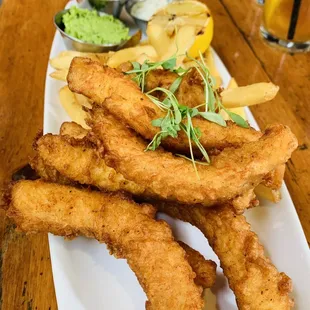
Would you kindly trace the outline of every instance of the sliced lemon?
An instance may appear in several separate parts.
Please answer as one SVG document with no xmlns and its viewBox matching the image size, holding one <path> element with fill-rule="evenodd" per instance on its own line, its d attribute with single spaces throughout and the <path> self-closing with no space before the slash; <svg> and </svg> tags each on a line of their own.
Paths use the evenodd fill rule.
<svg viewBox="0 0 310 310">
<path fill-rule="evenodd" d="M 184 60 L 186 52 L 187 53 L 194 58 L 199 56 L 199 52 L 204 53 L 210 45 L 213 35 L 213 20 L 210 11 L 207 6 L 200 2 L 192 0 L 186 0 L 182 1 L 176 1 L 169 4 L 165 7 L 159 10 L 151 19 L 148 24 L 147 33 L 150 43 L 154 46 L 160 59 L 166 59 L 176 54 L 178 57 L 178 62 Z"/>
</svg>

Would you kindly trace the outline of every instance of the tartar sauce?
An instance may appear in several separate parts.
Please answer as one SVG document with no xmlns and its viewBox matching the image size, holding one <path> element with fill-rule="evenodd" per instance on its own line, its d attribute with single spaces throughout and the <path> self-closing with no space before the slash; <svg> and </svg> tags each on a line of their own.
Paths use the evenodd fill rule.
<svg viewBox="0 0 310 310">
<path fill-rule="evenodd" d="M 134 4 L 131 10 L 131 14 L 135 17 L 142 20 L 147 21 L 149 21 L 153 14 L 161 8 L 167 5 L 169 1 L 167 0 L 147 0 L 139 2 L 135 4 Z"/>
</svg>

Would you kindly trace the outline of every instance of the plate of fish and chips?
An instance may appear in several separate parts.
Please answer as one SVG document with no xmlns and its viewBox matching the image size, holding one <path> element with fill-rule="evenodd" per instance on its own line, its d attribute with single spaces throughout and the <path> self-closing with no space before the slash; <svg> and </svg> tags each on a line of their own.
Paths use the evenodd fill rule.
<svg viewBox="0 0 310 310">
<path fill-rule="evenodd" d="M 285 164 L 297 146 L 296 138 L 290 129 L 280 124 L 273 124 L 260 131 L 248 106 L 266 103 L 276 96 L 279 87 L 271 83 L 260 83 L 239 87 L 213 49 L 209 47 L 195 57 L 172 54 L 167 58 L 160 59 L 156 47 L 148 41 L 120 51 L 97 54 L 65 50 L 60 34 L 56 33 L 52 46 L 46 80 L 44 122 L 44 135 L 35 141 L 36 156 L 30 162 L 40 178 L 35 181 L 21 181 L 14 184 L 11 190 L 11 203 L 7 212 L 19 229 L 28 233 L 50 232 L 49 240 L 58 309 L 226 309 L 307 309 L 310 302 L 307 292 L 310 285 L 310 260 L 308 246 L 288 191 L 283 181 Z"/>
</svg>

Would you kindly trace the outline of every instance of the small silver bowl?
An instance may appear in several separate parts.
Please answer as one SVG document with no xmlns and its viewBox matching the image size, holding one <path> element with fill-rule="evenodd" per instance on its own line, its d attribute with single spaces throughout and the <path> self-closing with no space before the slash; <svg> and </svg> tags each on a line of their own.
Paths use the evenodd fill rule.
<svg viewBox="0 0 310 310">
<path fill-rule="evenodd" d="M 112 15 L 117 18 L 119 18 L 121 13 L 122 8 L 125 3 L 128 0 L 88 0 L 89 3 L 91 7 L 92 7 L 98 11 L 103 12 L 107 14 Z"/>
<path fill-rule="evenodd" d="M 54 17 L 54 24 L 56 28 L 60 33 L 63 39 L 65 45 L 68 50 L 74 50 L 82 52 L 86 52 L 99 53 L 117 50 L 120 47 L 124 45 L 127 41 L 128 40 L 119 42 L 121 43 L 115 44 L 106 44 L 102 45 L 90 43 L 80 40 L 65 33 L 64 28 L 65 28 L 62 19 L 63 15 L 69 11 L 68 9 L 58 12 Z"/>
<path fill-rule="evenodd" d="M 132 15 L 131 11 L 133 6 L 137 3 L 139 2 L 143 2 L 145 0 L 127 0 L 125 6 L 127 12 L 132 18 L 135 22 L 137 26 L 141 29 L 144 34 L 146 34 L 146 32 L 148 21 L 141 19 L 138 18 L 133 15 Z"/>
</svg>

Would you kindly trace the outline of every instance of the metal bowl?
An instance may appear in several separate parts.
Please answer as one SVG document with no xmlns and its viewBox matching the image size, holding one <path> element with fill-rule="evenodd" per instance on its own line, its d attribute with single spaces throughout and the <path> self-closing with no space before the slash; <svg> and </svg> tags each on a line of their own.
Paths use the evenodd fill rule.
<svg viewBox="0 0 310 310">
<path fill-rule="evenodd" d="M 89 3 L 91 7 L 95 8 L 98 11 L 103 12 L 107 14 L 112 15 L 117 18 L 119 19 L 122 8 L 126 1 L 127 0 L 88 0 Z"/>
<path fill-rule="evenodd" d="M 146 33 L 146 32 L 148 21 L 140 19 L 136 17 L 131 14 L 132 7 L 137 3 L 139 2 L 143 2 L 145 0 L 127 0 L 125 6 L 127 12 L 133 19 L 137 25 L 142 31 L 145 35 Z"/>
<path fill-rule="evenodd" d="M 99 53 L 117 50 L 118 48 L 119 47 L 124 45 L 126 41 L 121 41 L 120 43 L 116 44 L 106 44 L 102 45 L 90 43 L 80 40 L 65 33 L 64 28 L 65 28 L 62 19 L 63 15 L 69 11 L 68 8 L 67 10 L 63 10 L 57 13 L 54 17 L 54 24 L 56 28 L 60 33 L 63 39 L 65 45 L 68 50 L 74 50 L 82 52 L 86 52 Z"/>
</svg>

